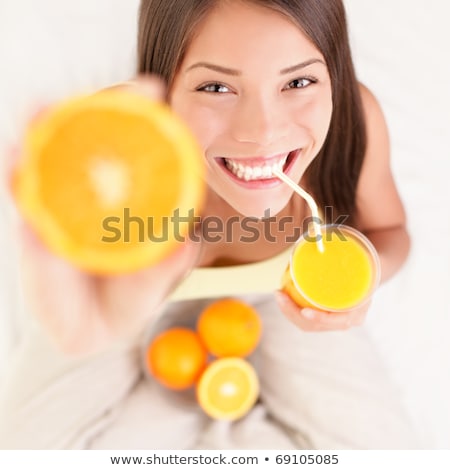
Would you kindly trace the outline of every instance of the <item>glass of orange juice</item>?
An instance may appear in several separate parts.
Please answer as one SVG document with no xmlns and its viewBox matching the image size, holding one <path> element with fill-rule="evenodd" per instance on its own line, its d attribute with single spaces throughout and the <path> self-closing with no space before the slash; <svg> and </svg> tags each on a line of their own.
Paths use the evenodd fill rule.
<svg viewBox="0 0 450 470">
<path fill-rule="evenodd" d="M 310 234 L 304 233 L 297 242 L 291 255 L 290 262 L 283 276 L 282 283 L 282 288 L 300 307 L 310 307 L 320 310 L 331 312 L 338 312 L 349 311 L 369 301 L 380 280 L 380 264 L 377 252 L 371 242 L 362 234 L 354 228 L 343 225 L 322 225 L 321 230 L 323 250 L 318 246 L 317 239 Z"/>
</svg>

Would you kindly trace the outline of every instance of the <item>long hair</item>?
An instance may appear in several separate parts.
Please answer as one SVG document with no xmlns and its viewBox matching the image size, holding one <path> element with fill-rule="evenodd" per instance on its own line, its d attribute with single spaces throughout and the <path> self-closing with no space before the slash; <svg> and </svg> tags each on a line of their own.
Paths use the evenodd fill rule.
<svg viewBox="0 0 450 470">
<path fill-rule="evenodd" d="M 330 125 L 324 145 L 305 173 L 306 183 L 320 207 L 333 206 L 335 215 L 348 215 L 351 222 L 356 209 L 356 189 L 366 148 L 366 132 L 364 116 L 359 88 L 352 60 L 348 36 L 346 16 L 342 0 L 247 0 L 257 4 L 275 10 L 291 19 L 304 33 L 324 56 L 331 80 L 333 109 Z M 219 0 L 141 0 L 138 29 L 138 73 L 156 73 L 170 86 L 184 57 L 187 48 L 198 24 Z"/>
</svg>

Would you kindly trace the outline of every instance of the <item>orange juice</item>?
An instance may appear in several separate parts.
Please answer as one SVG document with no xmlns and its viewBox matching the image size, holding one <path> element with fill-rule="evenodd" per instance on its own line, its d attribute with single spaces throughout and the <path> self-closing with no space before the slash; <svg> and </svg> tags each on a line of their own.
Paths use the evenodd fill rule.
<svg viewBox="0 0 450 470">
<path fill-rule="evenodd" d="M 317 243 L 306 235 L 302 236 L 293 251 L 290 263 L 283 277 L 283 288 L 298 305 L 304 307 L 311 307 L 332 312 L 345 311 L 352 309 L 368 300 L 379 282 L 379 260 L 375 249 L 368 239 L 358 231 L 346 226 L 334 226 L 330 225 L 322 227 L 323 252 L 319 250 Z"/>
</svg>

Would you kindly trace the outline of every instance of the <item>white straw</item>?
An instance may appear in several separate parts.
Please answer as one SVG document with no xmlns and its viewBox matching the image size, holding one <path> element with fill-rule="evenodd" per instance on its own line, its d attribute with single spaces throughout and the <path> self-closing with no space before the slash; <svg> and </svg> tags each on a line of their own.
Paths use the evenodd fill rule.
<svg viewBox="0 0 450 470">
<path fill-rule="evenodd" d="M 310 194 L 303 189 L 287 176 L 282 170 L 278 169 L 272 169 L 273 173 L 281 180 L 289 186 L 298 194 L 305 199 L 311 211 L 313 218 L 313 226 L 314 234 L 320 252 L 324 251 L 322 236 L 321 232 L 320 225 L 317 221 L 321 220 L 319 215 L 318 208 L 316 203 Z"/>
</svg>

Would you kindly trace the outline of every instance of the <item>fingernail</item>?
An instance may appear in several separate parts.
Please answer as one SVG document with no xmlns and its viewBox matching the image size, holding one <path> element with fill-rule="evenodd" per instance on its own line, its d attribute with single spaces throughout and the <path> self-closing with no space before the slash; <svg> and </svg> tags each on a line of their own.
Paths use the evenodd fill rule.
<svg viewBox="0 0 450 470">
<path fill-rule="evenodd" d="M 313 310 L 309 309 L 304 309 L 302 310 L 302 314 L 305 318 L 310 319 L 316 318 L 315 317 L 315 312 Z"/>
</svg>

